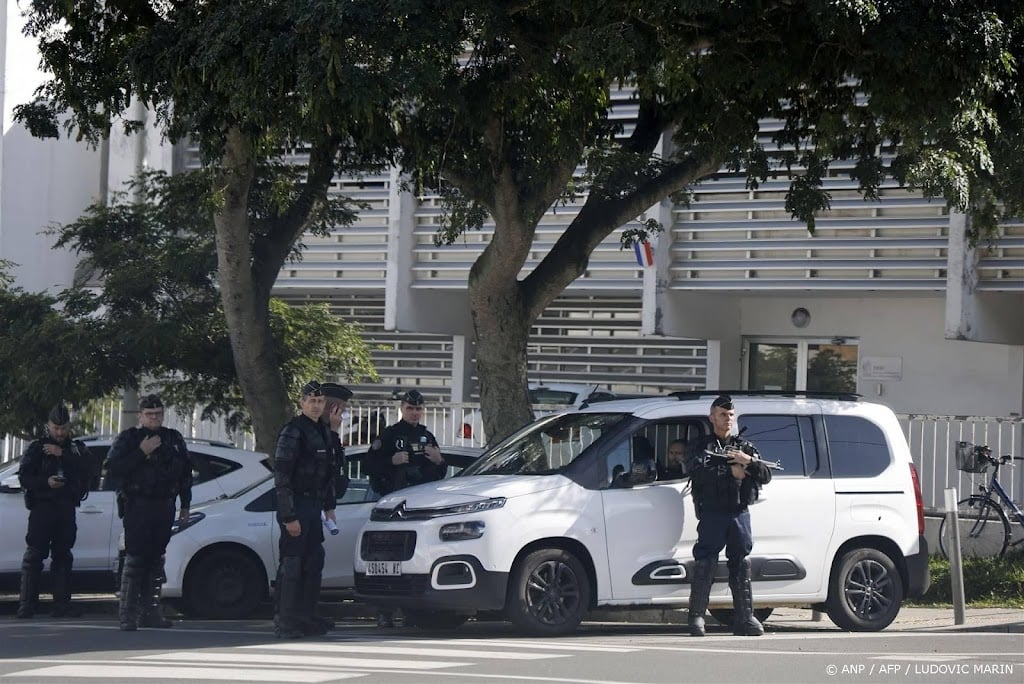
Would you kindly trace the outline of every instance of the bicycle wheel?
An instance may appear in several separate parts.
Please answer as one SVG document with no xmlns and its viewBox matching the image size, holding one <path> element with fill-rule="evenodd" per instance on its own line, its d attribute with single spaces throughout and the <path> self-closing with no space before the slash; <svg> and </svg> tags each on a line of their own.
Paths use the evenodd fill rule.
<svg viewBox="0 0 1024 684">
<path fill-rule="evenodd" d="M 962 557 L 998 557 L 1003 555 L 1007 547 L 1010 535 L 1010 525 L 1001 507 L 989 499 L 979 496 L 972 496 L 958 502 L 958 510 L 961 552 Z M 939 530 L 940 547 L 944 557 L 949 558 L 949 547 L 952 543 L 947 537 L 947 519 L 944 517 Z"/>
</svg>

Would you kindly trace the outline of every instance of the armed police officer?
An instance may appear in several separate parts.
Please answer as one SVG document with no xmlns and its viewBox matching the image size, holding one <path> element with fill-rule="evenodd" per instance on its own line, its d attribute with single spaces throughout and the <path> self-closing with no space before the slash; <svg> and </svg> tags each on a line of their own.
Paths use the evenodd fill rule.
<svg viewBox="0 0 1024 684">
<path fill-rule="evenodd" d="M 763 633 L 763 628 L 753 615 L 750 562 L 748 556 L 752 549 L 751 527 L 748 506 L 756 501 L 761 487 L 771 480 L 771 471 L 758 457 L 758 452 L 753 445 L 731 434 L 735 424 L 735 412 L 731 397 L 722 394 L 713 401 L 709 417 L 713 432 L 687 444 L 686 468 L 691 480 L 693 502 L 698 521 L 698 538 L 693 550 L 694 566 L 689 603 L 688 625 L 691 636 L 705 636 L 704 614 L 707 608 L 720 552 L 725 548 L 734 608 L 733 634 L 758 637 Z M 719 455 L 708 457 L 708 451 Z"/>
<path fill-rule="evenodd" d="M 401 395 L 401 420 L 387 427 L 371 445 L 366 457 L 366 465 L 372 487 L 382 496 L 405 487 L 442 479 L 446 472 L 447 468 L 435 437 L 420 421 L 425 409 L 425 398 L 418 390 L 410 390 Z"/>
<path fill-rule="evenodd" d="M 29 512 L 26 540 L 27 547 L 23 557 L 19 603 L 16 615 L 20 618 L 32 618 L 38 602 L 40 580 L 44 558 L 52 554 L 50 567 L 53 601 L 52 616 L 57 617 L 78 617 L 82 612 L 71 605 L 72 549 L 77 537 L 76 508 L 88 493 L 91 474 L 90 456 L 82 441 L 70 440 L 70 415 L 63 405 L 57 404 L 49 412 L 46 436 L 30 443 L 22 457 L 19 469 L 19 480 Z"/>
<path fill-rule="evenodd" d="M 442 479 L 446 473 L 447 468 L 436 439 L 420 422 L 425 408 L 425 397 L 417 390 L 410 390 L 401 395 L 401 420 L 383 430 L 379 437 L 373 441 L 366 455 L 366 467 L 372 488 L 382 496 L 409 486 Z M 377 618 L 378 627 L 394 628 L 394 612 L 390 610 L 379 610 Z"/>
<path fill-rule="evenodd" d="M 277 502 L 277 519 L 281 527 L 279 542 L 279 564 L 276 581 L 276 600 L 275 633 L 278 638 L 294 638 L 325 633 L 334 626 L 332 621 L 317 616 L 315 610 L 319 597 L 324 559 L 322 513 L 327 520 L 334 521 L 336 500 L 334 486 L 336 470 L 335 442 L 328 425 L 320 421 L 325 407 L 325 398 L 321 385 L 314 380 L 302 386 L 300 402 L 301 414 L 289 421 L 280 432 L 275 453 L 274 471 Z"/>
<path fill-rule="evenodd" d="M 119 599 L 119 622 L 121 631 L 134 631 L 139 627 L 171 628 L 172 623 L 161 615 L 160 595 L 164 578 L 164 559 L 175 517 L 175 502 L 180 499 L 179 521 L 187 521 L 191 502 L 192 468 L 184 438 L 178 431 L 163 427 L 164 407 L 160 398 L 152 393 L 140 401 L 140 426 L 122 431 L 111 445 L 105 464 L 108 477 L 117 482 L 119 515 L 123 518 L 125 545 L 125 560 Z"/>
</svg>

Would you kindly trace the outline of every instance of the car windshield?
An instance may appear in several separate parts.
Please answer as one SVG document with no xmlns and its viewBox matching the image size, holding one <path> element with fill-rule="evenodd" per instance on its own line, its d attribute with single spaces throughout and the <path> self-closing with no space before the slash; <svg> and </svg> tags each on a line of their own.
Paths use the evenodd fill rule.
<svg viewBox="0 0 1024 684">
<path fill-rule="evenodd" d="M 596 441 L 629 415 L 625 413 L 572 413 L 550 416 L 539 420 L 527 426 L 481 456 L 479 460 L 462 471 L 458 476 L 485 475 L 545 475 L 559 473 Z"/>
</svg>

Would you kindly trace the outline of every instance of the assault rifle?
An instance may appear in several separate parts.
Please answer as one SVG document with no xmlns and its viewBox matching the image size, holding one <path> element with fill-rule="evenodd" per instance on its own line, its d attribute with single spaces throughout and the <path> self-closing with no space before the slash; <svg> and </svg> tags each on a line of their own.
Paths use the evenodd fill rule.
<svg viewBox="0 0 1024 684">
<path fill-rule="evenodd" d="M 751 456 L 754 461 L 762 463 L 771 470 L 784 471 L 783 467 L 779 461 L 768 461 L 761 458 L 751 443 L 741 439 L 737 436 L 729 438 L 728 443 L 723 445 L 720 441 L 718 447 L 711 446 L 705 449 L 702 465 L 706 466 L 715 465 L 732 465 L 725 454 L 726 450 L 730 447 L 736 448 Z"/>
</svg>

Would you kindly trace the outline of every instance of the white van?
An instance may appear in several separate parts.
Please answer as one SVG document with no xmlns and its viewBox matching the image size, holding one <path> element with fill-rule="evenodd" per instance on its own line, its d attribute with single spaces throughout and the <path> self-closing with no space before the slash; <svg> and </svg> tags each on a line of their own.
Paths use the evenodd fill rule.
<svg viewBox="0 0 1024 684">
<path fill-rule="evenodd" d="M 711 432 L 707 417 L 714 394 L 684 392 L 664 398 L 603 402 L 542 418 L 490 450 L 457 477 L 398 491 L 380 500 L 360 533 L 355 560 L 356 594 L 372 604 L 402 607 L 411 622 L 426 628 L 455 628 L 473 613 L 499 611 L 527 632 L 551 635 L 571 632 L 593 607 L 681 607 L 687 605 L 696 525 L 686 479 L 657 479 L 649 463 L 652 452 L 663 478 L 668 443 L 676 439 L 689 440 Z M 840 628 L 856 631 L 880 631 L 894 620 L 904 599 L 921 595 L 929 587 L 928 556 L 918 478 L 897 419 L 889 408 L 848 396 L 732 392 L 739 428 L 765 459 L 782 465 L 751 509 L 754 544 L 751 558 L 754 599 L 762 618 L 778 605 L 811 606 L 825 611 Z M 732 606 L 723 554 L 711 597 L 711 613 L 726 618 Z"/>
</svg>

